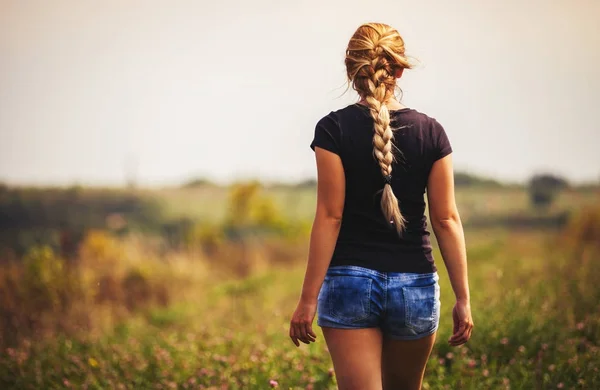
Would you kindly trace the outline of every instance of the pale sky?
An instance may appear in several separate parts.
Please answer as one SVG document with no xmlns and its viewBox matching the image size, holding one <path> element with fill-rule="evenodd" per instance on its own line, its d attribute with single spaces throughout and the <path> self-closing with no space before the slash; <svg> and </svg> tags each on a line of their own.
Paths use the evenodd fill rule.
<svg viewBox="0 0 600 390">
<path fill-rule="evenodd" d="M 316 122 L 323 116 L 356 100 L 353 91 L 339 97 L 345 88 L 344 51 L 351 34 L 362 22 L 379 21 L 395 26 L 404 37 L 408 54 L 421 60 L 418 69 L 406 71 L 401 81 L 405 104 L 438 119 L 451 138 L 456 168 L 501 179 L 523 181 L 535 172 L 552 171 L 575 181 L 598 180 L 600 171 L 600 0 L 366 1 L 339 0 L 283 1 L 276 0 L 166 1 L 0 0 L 0 181 L 22 184 L 123 184 L 128 170 L 144 185 L 176 184 L 195 176 L 225 181 L 250 177 L 292 181 L 315 176 L 314 154 L 309 147 Z"/>
</svg>

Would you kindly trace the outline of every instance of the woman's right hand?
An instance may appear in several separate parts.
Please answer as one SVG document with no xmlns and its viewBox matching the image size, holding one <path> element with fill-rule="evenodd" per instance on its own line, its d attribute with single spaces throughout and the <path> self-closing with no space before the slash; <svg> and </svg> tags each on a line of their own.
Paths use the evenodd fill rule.
<svg viewBox="0 0 600 390">
<path fill-rule="evenodd" d="M 470 302 L 466 301 L 457 300 L 452 312 L 453 320 L 453 334 L 448 341 L 450 345 L 457 346 L 466 343 L 470 338 L 474 326 L 471 314 Z"/>
</svg>

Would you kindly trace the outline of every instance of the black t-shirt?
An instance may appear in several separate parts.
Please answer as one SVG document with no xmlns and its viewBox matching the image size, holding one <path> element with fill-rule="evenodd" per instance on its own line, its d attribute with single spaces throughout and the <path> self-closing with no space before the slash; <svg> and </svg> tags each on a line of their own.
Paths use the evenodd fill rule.
<svg viewBox="0 0 600 390">
<path fill-rule="evenodd" d="M 392 166 L 392 188 L 399 201 L 401 212 L 408 222 L 400 238 L 392 224 L 386 221 L 380 207 L 381 191 L 384 186 L 384 179 L 373 154 L 373 120 L 367 107 L 359 104 L 354 104 L 328 114 L 317 123 L 311 148 L 320 147 L 339 155 L 343 164 L 346 182 L 345 201 L 340 231 L 330 265 L 355 265 L 386 272 L 428 273 L 437 271 L 434 262 L 425 213 L 424 195 L 430 171 L 434 162 L 452 152 L 449 140 L 442 126 L 433 118 L 410 108 L 390 111 L 391 125 L 394 130 L 394 144 L 402 153 L 394 152 L 397 160 Z"/>
</svg>

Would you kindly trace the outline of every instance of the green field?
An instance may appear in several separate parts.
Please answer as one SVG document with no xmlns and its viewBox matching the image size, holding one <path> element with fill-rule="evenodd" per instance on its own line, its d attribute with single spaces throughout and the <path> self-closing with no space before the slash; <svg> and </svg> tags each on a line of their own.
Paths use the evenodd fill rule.
<svg viewBox="0 0 600 390">
<path fill-rule="evenodd" d="M 47 331 L 21 338 L 19 344 L 8 346 L 0 356 L 0 389 L 47 389 L 70 388 L 109 389 L 264 389 L 274 387 L 285 389 L 335 389 L 335 379 L 321 332 L 315 345 L 295 347 L 287 336 L 287 325 L 300 291 L 307 243 L 305 239 L 294 244 L 260 240 L 245 243 L 241 249 L 232 243 L 224 246 L 223 251 L 211 256 L 188 250 L 160 254 L 142 238 L 120 238 L 94 244 L 86 241 L 87 254 L 81 269 L 89 270 L 92 280 L 103 272 L 113 272 L 117 281 L 131 269 L 141 269 L 149 285 L 167 291 L 168 301 L 148 300 L 149 304 L 125 311 L 121 300 L 99 302 L 94 294 L 73 303 L 73 309 L 65 312 L 66 323 L 84 313 L 89 321 L 60 331 Z M 446 342 L 451 333 L 452 292 L 441 256 L 435 252 L 440 275 L 442 310 L 437 342 L 426 372 L 424 389 L 600 389 L 600 272 L 596 264 L 600 257 L 600 215 L 588 211 L 571 215 L 568 225 L 557 228 L 513 228 L 500 224 L 483 228 L 468 227 L 466 232 L 473 315 L 475 327 L 471 341 L 455 349 Z M 466 221 L 515 215 L 542 216 L 592 205 L 598 200 L 598 193 L 564 192 L 550 211 L 533 211 L 529 208 L 525 191 L 517 189 L 485 190 L 458 191 L 459 206 Z M 191 215 L 199 219 L 223 219 L 227 192 L 218 188 L 162 190 L 152 195 L 164 199 L 172 216 Z M 314 203 L 314 190 L 271 190 L 273 196 L 289 218 L 310 219 Z M 227 269 L 243 261 L 257 265 L 244 277 L 227 277 Z"/>
<path fill-rule="evenodd" d="M 485 217 L 495 217 L 513 214 L 533 213 L 530 203 L 527 190 L 521 187 L 482 188 L 465 187 L 456 189 L 456 196 L 463 221 L 468 222 L 470 218 Z M 224 217 L 226 210 L 228 189 L 216 186 L 202 186 L 195 188 L 170 188 L 149 192 L 149 194 L 164 203 L 170 215 L 179 217 L 184 216 L 201 219 L 218 220 Z M 294 189 L 286 188 L 267 188 L 262 191 L 273 198 L 287 217 L 295 219 L 313 219 L 316 201 L 316 188 L 307 187 Z M 600 199 L 600 190 L 594 189 L 589 191 L 573 190 L 567 190 L 560 192 L 549 210 L 544 210 L 543 214 L 597 204 Z"/>
</svg>

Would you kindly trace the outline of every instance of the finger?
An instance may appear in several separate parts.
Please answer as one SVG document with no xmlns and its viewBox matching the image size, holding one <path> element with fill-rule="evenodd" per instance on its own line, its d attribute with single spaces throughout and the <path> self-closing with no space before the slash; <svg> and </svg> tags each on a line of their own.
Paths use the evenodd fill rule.
<svg viewBox="0 0 600 390">
<path fill-rule="evenodd" d="M 460 337 L 449 341 L 449 344 L 453 346 L 457 346 L 466 343 L 467 339 L 464 337 Z"/>
<path fill-rule="evenodd" d="M 452 336 L 449 341 L 454 345 L 458 345 L 466 343 L 470 338 L 472 328 L 473 327 L 469 324 L 464 327 L 464 328 L 462 332 Z"/>
<path fill-rule="evenodd" d="M 457 310 L 453 309 L 452 318 L 453 316 L 453 334 L 455 334 L 458 330 L 460 321 L 458 319 L 456 315 L 456 311 Z"/>
<path fill-rule="evenodd" d="M 310 343 L 309 339 L 306 333 L 305 324 L 299 324 L 297 328 L 297 329 L 299 333 L 299 338 L 303 343 L 308 344 Z"/>
<path fill-rule="evenodd" d="M 313 332 L 311 323 L 310 325 L 308 322 L 305 326 L 305 332 L 310 341 L 313 342 L 316 340 L 316 334 Z"/>
<path fill-rule="evenodd" d="M 467 337 L 467 341 L 470 340 L 473 330 L 473 326 L 471 325 L 469 328 Z"/>
<path fill-rule="evenodd" d="M 299 347 L 300 344 L 299 344 L 296 331 L 295 326 L 293 323 L 290 328 L 290 336 L 292 340 L 297 347 Z"/>
<path fill-rule="evenodd" d="M 456 339 L 459 335 L 463 333 L 465 325 L 461 323 L 460 323 L 455 326 L 455 328 L 457 329 L 453 330 L 453 334 L 450 336 L 449 340 Z"/>
<path fill-rule="evenodd" d="M 465 336 L 468 331 L 468 327 L 466 323 L 464 322 L 462 322 L 459 326 L 458 332 L 457 332 L 451 336 L 450 340 L 455 340 L 466 337 Z"/>
<path fill-rule="evenodd" d="M 296 342 L 300 341 L 301 342 L 306 343 L 302 334 L 301 329 L 302 325 L 299 323 L 294 323 L 293 326 L 293 333 L 294 337 L 296 340 Z M 299 346 L 299 343 L 296 345 Z"/>
<path fill-rule="evenodd" d="M 468 332 L 468 328 L 464 328 L 460 330 L 459 333 L 454 334 L 451 336 L 449 341 L 456 342 L 456 341 L 465 339 L 466 341 L 466 337 Z"/>
</svg>

